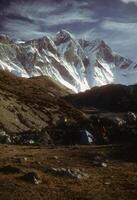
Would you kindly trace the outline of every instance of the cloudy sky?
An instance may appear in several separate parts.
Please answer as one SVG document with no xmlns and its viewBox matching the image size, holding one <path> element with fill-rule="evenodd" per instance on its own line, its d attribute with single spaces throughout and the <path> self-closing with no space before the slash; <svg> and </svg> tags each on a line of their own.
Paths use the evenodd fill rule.
<svg viewBox="0 0 137 200">
<path fill-rule="evenodd" d="M 41 37 L 46 35 L 50 35 L 54 34 L 61 29 L 65 29 L 71 32 L 75 37 L 91 40 L 98 38 L 105 40 L 108 45 L 110 45 L 114 51 L 116 51 L 122 55 L 132 59 L 132 60 L 137 61 L 137 0 L 70 0 L 15 0 L 0 0 L 0 32 L 5 33 L 9 35 L 15 39 L 24 39 L 24 40 Z"/>
</svg>

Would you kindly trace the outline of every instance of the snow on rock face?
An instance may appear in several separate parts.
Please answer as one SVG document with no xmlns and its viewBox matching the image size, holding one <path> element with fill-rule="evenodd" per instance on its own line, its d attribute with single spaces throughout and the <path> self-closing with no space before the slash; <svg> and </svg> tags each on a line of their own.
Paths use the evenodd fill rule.
<svg viewBox="0 0 137 200">
<path fill-rule="evenodd" d="M 76 40 L 68 31 L 62 30 L 57 33 L 55 37 L 45 37 L 21 43 L 14 43 L 6 36 L 0 36 L 0 68 L 3 69 L 8 70 L 18 76 L 27 77 L 37 76 L 42 75 L 46 75 L 58 81 L 62 84 L 66 86 L 76 92 L 84 91 L 94 86 L 98 86 L 105 85 L 110 83 L 123 84 L 127 85 L 137 83 L 137 64 L 113 52 L 109 46 L 103 41 L 98 39 L 98 40 L 89 41 L 83 40 Z"/>
<path fill-rule="evenodd" d="M 56 35 L 54 39 L 55 44 L 58 45 L 62 43 L 64 43 L 72 39 L 73 37 L 70 33 L 65 30 L 60 30 L 62 31 L 59 31 Z"/>
<path fill-rule="evenodd" d="M 11 41 L 10 39 L 7 35 L 1 34 L 0 35 L 0 43 L 6 43 L 4 44 L 12 43 L 12 39 Z"/>
<path fill-rule="evenodd" d="M 88 41 L 81 40 L 79 41 L 83 49 L 89 60 L 88 62 L 87 75 L 87 79 L 90 87 L 97 86 L 105 85 L 111 83 L 128 85 L 137 83 L 137 74 L 136 63 L 134 63 L 130 60 L 123 57 L 113 52 L 109 46 L 105 44 L 105 42 L 101 40 L 95 40 L 90 42 Z"/>
</svg>

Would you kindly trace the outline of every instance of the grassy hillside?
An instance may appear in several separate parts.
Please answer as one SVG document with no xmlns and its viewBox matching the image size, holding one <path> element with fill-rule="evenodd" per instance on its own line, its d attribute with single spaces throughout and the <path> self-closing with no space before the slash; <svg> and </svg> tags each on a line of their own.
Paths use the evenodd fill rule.
<svg viewBox="0 0 137 200">
<path fill-rule="evenodd" d="M 70 118 L 75 121 L 83 119 L 83 114 L 72 106 L 65 102 L 61 97 L 72 92 L 68 90 L 65 87 L 45 76 L 43 77 L 36 77 L 28 79 L 24 78 L 19 78 L 7 72 L 1 70 L 0 73 L 0 127 L 8 132 L 15 133 L 30 130 L 37 130 L 41 129 L 45 127 L 50 127 L 56 124 L 60 119 L 64 119 L 65 117 Z"/>
</svg>

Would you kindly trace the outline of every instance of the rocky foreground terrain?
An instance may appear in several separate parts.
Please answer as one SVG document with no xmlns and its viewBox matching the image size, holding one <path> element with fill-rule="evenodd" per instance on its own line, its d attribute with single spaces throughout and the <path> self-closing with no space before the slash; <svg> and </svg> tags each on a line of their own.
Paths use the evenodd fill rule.
<svg viewBox="0 0 137 200">
<path fill-rule="evenodd" d="M 72 146 L 60 147 L 50 146 L 50 148 L 29 146 L 20 146 L 0 145 L 0 200 L 28 200 L 32 199 L 37 200 L 90 200 L 99 200 L 136 200 L 137 188 L 137 164 L 136 166 L 137 159 L 136 152 L 137 154 L 137 149 L 136 145 L 132 146 L 128 145 L 124 146 L 120 145 L 98 146 Z"/>
</svg>

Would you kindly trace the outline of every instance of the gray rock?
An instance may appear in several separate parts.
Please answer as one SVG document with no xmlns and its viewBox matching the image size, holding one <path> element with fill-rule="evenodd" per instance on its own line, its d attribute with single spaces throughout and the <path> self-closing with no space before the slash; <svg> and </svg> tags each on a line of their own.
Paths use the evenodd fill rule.
<svg viewBox="0 0 137 200">
<path fill-rule="evenodd" d="M 31 183 L 38 185 L 38 184 L 42 183 L 42 181 L 38 173 L 34 172 L 30 172 L 21 177 L 20 178 L 25 181 Z"/>
<path fill-rule="evenodd" d="M 71 169 L 67 168 L 69 169 L 63 168 L 50 168 L 49 171 L 54 174 L 57 175 L 61 176 L 65 176 L 76 179 L 85 179 L 89 178 L 89 175 L 86 173 L 82 171 L 84 170 L 76 169 Z"/>
<path fill-rule="evenodd" d="M 101 166 L 106 168 L 108 166 L 107 163 L 103 162 L 102 161 Z"/>
<path fill-rule="evenodd" d="M 58 156 L 53 156 L 53 159 L 58 160 L 59 159 Z"/>
<path fill-rule="evenodd" d="M 125 119 L 128 125 L 129 124 L 130 125 L 131 124 L 135 124 L 137 122 L 137 118 L 135 114 L 136 113 L 130 112 L 129 112 L 125 115 Z"/>
<path fill-rule="evenodd" d="M 105 159 L 101 156 L 98 155 L 96 156 L 95 157 L 92 163 L 93 163 L 94 166 L 101 167 L 107 167 L 108 165 Z"/>
<path fill-rule="evenodd" d="M 4 130 L 0 130 L 0 143 L 7 144 L 11 144 L 12 143 L 11 138 Z"/>
<path fill-rule="evenodd" d="M 24 158 L 17 158 L 14 160 L 18 163 L 21 163 L 29 161 L 28 160 L 28 158 L 26 157 L 22 157 Z"/>
<path fill-rule="evenodd" d="M 34 145 L 35 143 L 35 141 L 33 140 L 29 140 L 28 139 L 27 144 Z"/>
<path fill-rule="evenodd" d="M 118 117 L 115 117 L 113 120 L 114 124 L 115 124 L 120 127 L 126 124 L 126 120 L 125 122 L 122 118 Z"/>
</svg>

